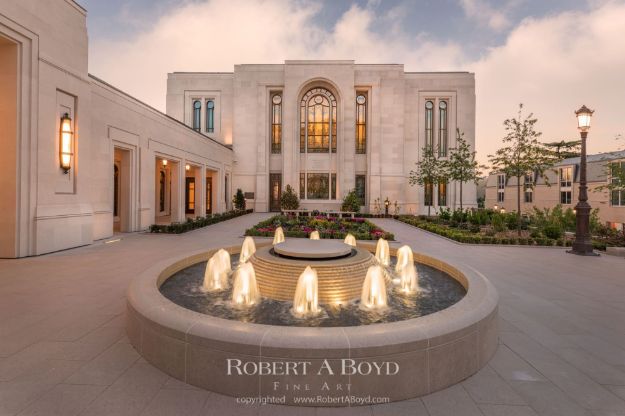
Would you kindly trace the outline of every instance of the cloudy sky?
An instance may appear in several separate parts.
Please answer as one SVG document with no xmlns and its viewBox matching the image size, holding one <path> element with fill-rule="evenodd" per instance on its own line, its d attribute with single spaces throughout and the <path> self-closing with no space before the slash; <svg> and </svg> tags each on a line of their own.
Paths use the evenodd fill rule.
<svg viewBox="0 0 625 416">
<path fill-rule="evenodd" d="M 406 71 L 468 70 L 476 73 L 477 117 L 477 150 L 481 160 L 498 148 L 503 134 L 503 120 L 516 114 L 519 102 L 538 117 L 538 128 L 543 134 L 543 142 L 578 138 L 573 111 L 584 104 L 596 110 L 589 142 L 590 152 L 607 151 L 623 147 L 623 140 L 614 139 L 625 131 L 625 0 L 311 0 L 81 0 L 81 4 L 87 9 L 90 40 L 90 72 L 161 110 L 165 109 L 166 73 L 176 71 L 231 71 L 236 63 L 280 63 L 287 59 L 355 59 L 357 63 L 404 63 Z"/>
</svg>

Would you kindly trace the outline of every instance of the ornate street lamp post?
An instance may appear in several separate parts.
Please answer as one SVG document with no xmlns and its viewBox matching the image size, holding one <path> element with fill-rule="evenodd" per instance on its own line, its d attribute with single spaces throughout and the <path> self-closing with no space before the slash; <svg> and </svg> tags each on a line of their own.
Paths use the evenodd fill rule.
<svg viewBox="0 0 625 416">
<path fill-rule="evenodd" d="M 591 122 L 591 118 L 594 111 L 589 109 L 584 104 L 580 109 L 575 112 L 578 120 L 578 128 L 580 132 L 581 140 L 580 175 L 580 179 L 578 203 L 575 207 L 576 215 L 576 229 L 575 240 L 569 253 L 587 256 L 597 256 L 598 254 L 594 253 L 592 243 L 590 232 L 590 215 L 591 207 L 588 202 L 586 171 L 587 173 L 586 146 L 586 141 Z"/>
</svg>

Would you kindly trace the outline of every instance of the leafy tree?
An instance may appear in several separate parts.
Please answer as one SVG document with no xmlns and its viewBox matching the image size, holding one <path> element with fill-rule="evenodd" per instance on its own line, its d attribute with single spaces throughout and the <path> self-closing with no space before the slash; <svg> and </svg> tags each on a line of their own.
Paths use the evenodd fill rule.
<svg viewBox="0 0 625 416">
<path fill-rule="evenodd" d="M 290 185 L 287 185 L 285 190 L 281 196 L 281 208 L 284 210 L 295 210 L 299 208 L 299 198 Z"/>
<path fill-rule="evenodd" d="M 242 190 L 239 187 L 236 192 L 233 202 L 236 210 L 240 210 L 242 211 L 246 209 L 246 201 Z"/>
<path fill-rule="evenodd" d="M 475 160 L 476 152 L 471 150 L 469 143 L 464 138 L 464 133 L 457 129 L 456 146 L 449 149 L 449 156 L 447 160 L 442 163 L 447 177 L 451 180 L 456 181 L 460 183 L 460 210 L 463 210 L 463 184 L 467 182 L 472 181 L 477 184 L 478 180 L 480 179 L 482 166 Z"/>
<path fill-rule="evenodd" d="M 423 157 L 416 164 L 416 170 L 411 170 L 409 177 L 409 184 L 413 186 L 415 185 L 426 186 L 432 186 L 432 190 L 434 184 L 447 180 L 445 165 L 445 161 L 437 158 L 434 150 L 432 146 L 427 146 L 422 149 Z M 428 207 L 428 217 L 430 214 L 431 203 Z"/>
<path fill-rule="evenodd" d="M 341 210 L 343 211 L 360 212 L 361 201 L 356 192 L 356 190 L 352 189 L 345 196 L 342 203 Z"/>
<path fill-rule="evenodd" d="M 521 235 L 521 192 L 522 184 L 521 180 L 527 174 L 535 173 L 545 180 L 546 185 L 550 186 L 545 173 L 555 162 L 553 155 L 538 139 L 542 134 L 534 129 L 538 120 L 531 113 L 524 118 L 522 117 L 523 105 L 519 104 L 518 118 L 505 119 L 504 126 L 507 133 L 502 140 L 505 146 L 496 151 L 494 155 L 488 156 L 494 170 L 504 173 L 508 177 L 515 177 L 517 181 L 517 200 L 518 234 Z"/>
<path fill-rule="evenodd" d="M 544 146 L 549 149 L 557 160 L 561 160 L 575 157 L 579 157 L 581 153 L 581 140 L 566 141 L 562 140 L 563 141 L 546 143 L 545 142 Z"/>
</svg>

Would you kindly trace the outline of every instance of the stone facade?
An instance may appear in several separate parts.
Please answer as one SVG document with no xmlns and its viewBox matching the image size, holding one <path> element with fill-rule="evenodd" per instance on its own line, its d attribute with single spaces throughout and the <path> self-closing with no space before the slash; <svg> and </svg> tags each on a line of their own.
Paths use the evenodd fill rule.
<svg viewBox="0 0 625 416">
<path fill-rule="evenodd" d="M 364 181 L 364 211 L 374 212 L 377 199 L 383 208 L 383 202 L 387 197 L 392 205 L 396 200 L 401 213 L 426 213 L 423 188 L 410 186 L 407 180 L 426 143 L 426 102 L 432 102 L 431 136 L 436 147 L 440 134 L 447 134 L 447 149 L 455 145 L 456 129 L 460 129 L 473 146 L 475 135 L 475 86 L 473 73 L 405 73 L 403 65 L 391 64 L 375 65 L 357 64 L 349 60 L 337 61 L 287 61 L 283 64 L 267 65 L 236 65 L 233 73 L 198 73 L 176 72 L 168 75 L 167 114 L 223 143 L 232 145 L 235 156 L 233 171 L 233 189 L 241 188 L 248 196 L 248 205 L 261 212 L 280 208 L 275 201 L 281 190 L 290 185 L 299 193 L 304 209 L 339 209 L 344 195 L 350 190 L 357 188 L 356 177 Z M 336 134 L 330 138 L 336 145 L 336 153 L 300 151 L 312 141 L 308 135 L 300 142 L 300 125 L 309 117 L 301 115 L 302 102 L 307 112 L 309 104 L 318 94 L 336 102 Z M 366 144 L 362 153 L 357 153 L 357 98 L 363 95 L 366 114 Z M 279 153 L 272 146 L 273 98 L 276 94 L 280 97 L 281 139 Z M 322 174 L 331 184 L 321 197 L 310 198 L 311 175 Z M 459 184 L 448 184 L 445 205 L 453 208 L 459 204 Z M 463 184 L 463 206 L 476 206 L 476 193 L 474 184 Z M 206 122 L 208 101 L 214 109 L 214 131 L 208 132 Z M 446 105 L 446 122 L 441 120 L 439 104 Z M 193 107 L 197 101 L 200 118 L 194 117 Z M 439 204 L 435 186 L 433 202 L 435 209 Z M 300 188 L 300 179 L 307 181 Z"/>
<path fill-rule="evenodd" d="M 36 255 L 88 244 L 113 236 L 114 230 L 125 232 L 144 230 L 162 217 L 169 221 L 184 221 L 186 215 L 205 215 L 209 201 L 211 213 L 228 209 L 226 179 L 232 169 L 233 151 L 228 147 L 197 132 L 87 73 L 88 47 L 85 10 L 72 0 L 24 1 L 0 2 L 0 140 L 2 165 L 9 172 L 0 179 L 0 207 L 3 213 L 0 220 L 0 257 L 9 258 Z M 69 115 L 73 132 L 71 166 L 66 174 L 60 166 L 60 122 L 64 113 Z M 195 178 L 194 213 L 186 214 L 184 189 L 188 175 Z M 166 205 L 162 211 L 159 206 L 160 183 L 157 179 L 161 171 L 166 172 Z M 211 199 L 206 194 L 207 188 L 212 192 Z"/>
</svg>

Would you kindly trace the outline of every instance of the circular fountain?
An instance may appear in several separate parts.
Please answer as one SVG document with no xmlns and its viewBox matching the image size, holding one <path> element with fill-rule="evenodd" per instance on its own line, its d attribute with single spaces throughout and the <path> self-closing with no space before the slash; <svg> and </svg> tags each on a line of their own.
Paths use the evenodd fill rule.
<svg viewBox="0 0 625 416">
<path fill-rule="evenodd" d="M 321 406 L 341 406 L 370 404 L 365 397 L 382 397 L 392 401 L 416 397 L 447 387 L 473 374 L 488 361 L 497 346 L 497 293 L 487 279 L 471 268 L 451 265 L 413 251 L 407 245 L 395 250 L 382 239 L 376 245 L 358 244 L 349 235 L 345 242 L 311 239 L 286 239 L 279 228 L 272 243 L 257 244 L 248 236 L 242 246 L 206 252 L 201 251 L 161 262 L 134 281 L 128 292 L 128 334 L 132 343 L 147 361 L 182 381 L 220 393 L 238 397 L 266 397 L 278 404 Z"/>
</svg>

